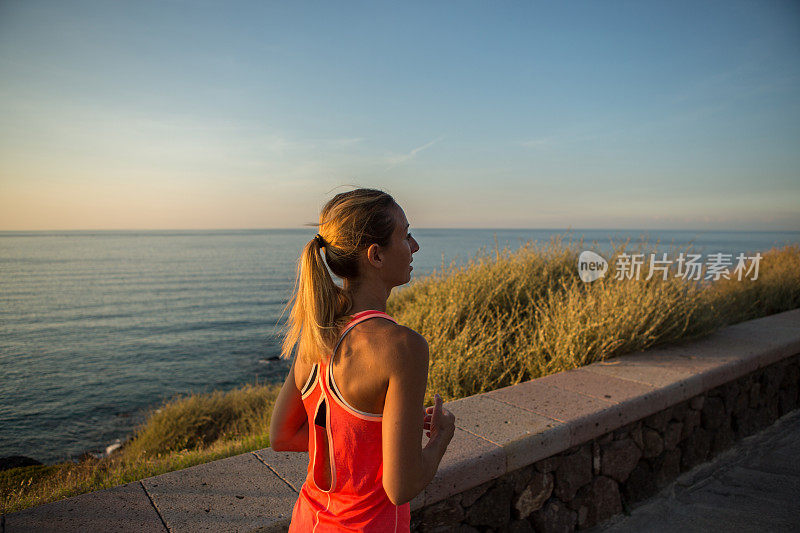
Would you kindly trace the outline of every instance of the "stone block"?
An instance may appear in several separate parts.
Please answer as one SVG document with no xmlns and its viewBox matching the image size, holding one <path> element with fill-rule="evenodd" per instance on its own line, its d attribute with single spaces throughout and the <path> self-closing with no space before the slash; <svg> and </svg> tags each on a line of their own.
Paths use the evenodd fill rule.
<svg viewBox="0 0 800 533">
<path fill-rule="evenodd" d="M 555 473 L 555 477 L 554 492 L 557 497 L 566 502 L 572 499 L 579 488 L 591 482 L 593 476 L 592 471 L 592 455 L 588 445 L 580 447 L 575 453 L 562 456 L 562 461 Z"/>
<path fill-rule="evenodd" d="M 735 401 L 732 413 L 740 416 L 748 409 L 749 405 L 749 390 L 743 389 L 742 390 L 740 386 L 740 392 Z"/>
<path fill-rule="evenodd" d="M 694 432 L 695 428 L 700 427 L 701 423 L 701 412 L 694 410 L 689 410 L 686 415 L 682 432 L 681 439 L 685 439 Z"/>
<path fill-rule="evenodd" d="M 136 481 L 108 489 L 97 491 L 75 496 L 5 515 L 5 530 L 9 533 L 31 531 L 41 532 L 78 533 L 97 531 L 123 530 L 147 533 L 152 532 L 164 533 L 168 531 L 149 499 L 140 482 Z"/>
<path fill-rule="evenodd" d="M 546 458 L 535 463 L 535 469 L 543 473 L 552 472 L 556 470 L 560 464 L 561 460 L 561 455 Z"/>
<path fill-rule="evenodd" d="M 702 411 L 702 426 L 706 429 L 713 430 L 721 426 L 726 420 L 725 408 L 723 399 L 719 397 L 708 397 L 704 405 Z"/>
<path fill-rule="evenodd" d="M 588 528 L 600 523 L 622 511 L 621 499 L 617 482 L 605 476 L 598 476 L 588 485 L 582 488 L 568 506 L 577 512 L 577 528 L 582 529 Z"/>
<path fill-rule="evenodd" d="M 536 511 L 540 509 L 553 492 L 554 484 L 554 478 L 552 474 L 546 473 L 536 472 L 528 485 L 514 502 L 515 512 L 517 518 L 526 518 Z"/>
<path fill-rule="evenodd" d="M 531 520 L 537 531 L 543 531 L 557 533 L 568 533 L 575 530 L 577 519 L 577 513 L 559 501 L 551 498 L 545 505 L 543 509 L 534 513 Z"/>
<path fill-rule="evenodd" d="M 735 404 L 740 392 L 738 384 L 734 381 L 726 384 L 722 388 L 722 396 L 726 413 L 730 413 L 734 410 Z"/>
<path fill-rule="evenodd" d="M 557 388 L 536 380 L 486 393 L 484 396 L 501 401 L 563 424 L 569 435 L 569 446 L 582 443 L 619 426 L 620 413 L 616 404 Z M 556 426 L 542 436 L 541 443 L 535 446 L 533 450 L 541 450 L 540 455 L 533 456 L 533 460 L 553 454 L 565 449 L 563 435 L 555 432 L 562 426 Z M 514 457 L 517 446 L 513 449 L 509 446 L 503 446 L 509 449 L 509 460 L 514 459 L 509 468 L 514 469 L 522 466 Z M 528 443 L 533 441 L 525 436 L 526 449 L 530 447 Z M 530 458 L 531 450 L 526 450 L 525 455 Z"/>
<path fill-rule="evenodd" d="M 752 434 L 757 430 L 756 411 L 755 409 L 748 408 L 739 413 L 734 413 L 732 420 L 732 429 L 734 430 L 737 440 Z"/>
<path fill-rule="evenodd" d="M 712 434 L 712 440 L 710 452 L 712 457 L 717 455 L 727 449 L 735 443 L 735 434 L 731 426 L 731 421 L 726 419 L 724 423 L 717 428 Z"/>
<path fill-rule="evenodd" d="M 685 397 L 701 392 L 700 379 L 695 379 L 698 373 L 692 368 L 680 367 L 674 364 L 674 361 L 661 359 L 657 349 L 650 352 L 623 355 L 610 360 L 593 363 L 584 367 L 585 371 L 598 373 L 620 379 L 633 381 L 661 389 L 668 388 L 682 382 L 691 383 L 696 386 L 686 387 L 692 392 Z M 685 398 L 681 398 L 672 402 L 673 404 Z"/>
<path fill-rule="evenodd" d="M 252 452 L 298 493 L 306 479 L 308 467 L 308 452 L 277 452 L 270 448 L 266 448 Z"/>
<path fill-rule="evenodd" d="M 654 386 L 626 379 L 623 379 L 588 371 L 584 367 L 550 375 L 539 379 L 543 383 L 565 390 L 596 398 L 603 401 L 618 403 L 647 394 L 653 390 Z"/>
<path fill-rule="evenodd" d="M 673 421 L 668 424 L 664 434 L 664 448 L 667 450 L 672 450 L 676 448 L 681 439 L 684 423 Z"/>
<path fill-rule="evenodd" d="M 519 495 L 531 481 L 532 476 L 538 474 L 538 472 L 532 464 L 527 466 L 505 474 L 502 478 L 513 487 L 515 495 Z"/>
<path fill-rule="evenodd" d="M 648 462 L 644 460 L 640 460 L 623 485 L 623 491 L 626 501 L 633 503 L 634 502 L 642 501 L 652 496 L 656 491 L 655 478 Z"/>
<path fill-rule="evenodd" d="M 491 488 L 497 483 L 498 479 L 493 479 L 486 482 L 465 491 L 461 493 L 461 504 L 463 508 L 468 508 Z"/>
<path fill-rule="evenodd" d="M 502 449 L 497 445 L 457 427 L 454 436 L 441 462 L 435 477 L 425 489 L 425 504 L 430 505 L 457 493 L 464 491 L 487 481 L 498 478 L 506 472 L 506 459 Z"/>
<path fill-rule="evenodd" d="M 789 387 L 780 390 L 779 397 L 779 411 L 781 416 L 791 411 L 797 407 L 797 403 L 798 391 L 797 387 Z"/>
<path fill-rule="evenodd" d="M 676 421 L 683 422 L 686 416 L 687 412 L 691 409 L 689 401 L 684 401 L 675 405 L 672 410 L 673 414 L 673 419 Z"/>
<path fill-rule="evenodd" d="M 510 533 L 534 533 L 535 531 L 533 527 L 528 520 L 519 519 L 521 520 L 515 520 L 510 523 L 507 531 Z"/>
<path fill-rule="evenodd" d="M 681 444 L 681 467 L 685 470 L 691 468 L 707 459 L 710 450 L 711 438 L 711 434 L 701 427 L 697 427 Z"/>
<path fill-rule="evenodd" d="M 488 393 L 469 397 L 446 403 L 445 407 L 455 415 L 457 427 L 483 438 L 502 448 L 506 458 L 505 471 L 513 471 L 528 465 L 533 461 L 559 453 L 569 444 L 569 430 L 562 422 L 535 412 L 540 406 L 529 396 L 522 396 L 515 402 L 508 402 L 509 398 L 514 396 L 514 391 L 522 392 L 529 389 L 524 383 Z"/>
<path fill-rule="evenodd" d="M 423 508 L 419 530 L 424 533 L 443 533 L 451 531 L 465 518 L 465 513 L 460 504 L 453 498 L 448 498 L 430 506 Z"/>
<path fill-rule="evenodd" d="M 648 458 L 655 457 L 661 454 L 664 448 L 663 440 L 660 434 L 656 431 L 646 427 L 643 431 L 644 446 L 643 451 L 643 457 Z"/>
<path fill-rule="evenodd" d="M 660 433 L 663 433 L 669 420 L 672 418 L 672 409 L 669 408 L 653 414 L 644 419 L 643 424 L 650 428 L 654 429 Z"/>
<path fill-rule="evenodd" d="M 705 394 L 700 394 L 690 399 L 690 406 L 692 409 L 700 411 L 703 407 L 705 402 Z"/>
<path fill-rule="evenodd" d="M 473 504 L 470 508 L 466 510 L 466 520 L 470 525 L 477 526 L 488 526 L 498 530 L 502 530 L 506 529 L 511 518 L 510 514 L 511 500 L 513 493 L 513 488 L 507 483 L 501 481 L 490 489 Z"/>
<path fill-rule="evenodd" d="M 674 481 L 680 475 L 681 457 L 681 450 L 677 448 L 675 449 L 666 451 L 658 458 L 653 463 L 653 467 L 656 487 L 660 488 Z"/>
<path fill-rule="evenodd" d="M 288 524 L 298 495 L 291 487 L 251 453 L 235 456 L 144 479 L 142 482 L 167 526 L 171 532 L 207 530 L 231 531 L 284 526 Z"/>
<path fill-rule="evenodd" d="M 642 451 L 636 445 L 631 438 L 622 440 L 614 441 L 601 447 L 602 462 L 601 473 L 604 475 L 612 478 L 619 482 L 624 482 L 638 463 L 642 455 Z"/>
</svg>

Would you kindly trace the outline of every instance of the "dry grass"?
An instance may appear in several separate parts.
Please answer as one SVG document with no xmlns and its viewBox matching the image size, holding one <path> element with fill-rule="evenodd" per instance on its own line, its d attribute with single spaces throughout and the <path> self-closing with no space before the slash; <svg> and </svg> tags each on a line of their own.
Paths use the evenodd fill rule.
<svg viewBox="0 0 800 533">
<path fill-rule="evenodd" d="M 268 429 L 272 407 L 281 385 L 262 385 L 244 386 L 228 392 L 216 392 L 178 397 L 150 411 L 145 422 L 125 445 L 105 459 L 89 458 L 77 463 L 68 462 L 55 465 L 16 468 L 0 472 L 1 513 L 8 513 L 79 494 L 112 487 L 164 473 L 264 448 L 269 446 Z"/>
<path fill-rule="evenodd" d="M 795 245 L 764 252 L 757 281 L 722 280 L 712 283 L 697 283 L 681 279 L 615 280 L 613 265 L 618 254 L 625 252 L 629 242 L 615 246 L 607 277 L 589 284 L 579 280 L 576 260 L 585 244 L 558 237 L 545 244 L 528 243 L 516 251 L 482 250 L 462 266 L 452 265 L 417 281 L 390 297 L 387 312 L 428 339 L 432 356 L 426 405 L 432 404 L 435 391 L 447 399 L 465 397 L 674 340 L 703 336 L 725 325 L 800 307 L 800 246 Z M 180 397 L 155 408 L 132 440 L 110 457 L 56 465 L 18 468 L 0 472 L 1 513 L 7 513 L 86 492 L 108 488 L 143 478 L 267 447 L 269 418 L 280 385 L 249 385 L 232 391 Z M 650 249 L 646 243 L 627 253 L 649 253 L 658 249 L 657 244 Z M 667 258 L 675 258 L 682 249 L 669 249 Z"/>
<path fill-rule="evenodd" d="M 429 341 L 431 360 L 426 404 L 432 403 L 436 391 L 447 400 L 473 395 L 674 340 L 700 337 L 728 324 L 800 307 L 800 248 L 796 245 L 764 252 L 757 280 L 724 280 L 699 283 L 670 275 L 665 281 L 659 272 L 647 281 L 645 267 L 639 280 L 615 279 L 616 258 L 622 253 L 667 254 L 667 259 L 675 259 L 680 252 L 693 252 L 690 248 L 661 249 L 644 243 L 630 251 L 628 241 L 614 246 L 607 276 L 589 284 L 580 280 L 577 269 L 578 254 L 586 248 L 582 240 L 573 242 L 558 236 L 542 246 L 530 242 L 514 252 L 506 250 L 481 251 L 464 266 L 454 264 L 410 285 L 390 299 L 387 311 L 401 323 L 421 333 Z"/>
</svg>

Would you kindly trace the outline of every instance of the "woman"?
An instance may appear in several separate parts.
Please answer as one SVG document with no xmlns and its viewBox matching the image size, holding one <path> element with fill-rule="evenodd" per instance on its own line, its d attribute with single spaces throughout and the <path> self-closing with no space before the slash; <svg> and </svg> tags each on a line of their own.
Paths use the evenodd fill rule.
<svg viewBox="0 0 800 533">
<path fill-rule="evenodd" d="M 282 355 L 288 359 L 296 346 L 296 356 L 274 407 L 270 425 L 271 447 L 277 451 L 309 451 L 308 473 L 293 511 L 290 531 L 409 531 L 411 501 L 431 481 L 454 433 L 454 415 L 442 407 L 442 399 L 436 394 L 434 406 L 423 409 L 429 359 L 427 341 L 415 331 L 398 324 L 384 311 L 391 288 L 410 282 L 412 255 L 420 248 L 409 232 L 404 212 L 387 193 L 371 189 L 358 189 L 337 195 L 324 206 L 320 216 L 319 232 L 302 251 Z M 342 287 L 336 286 L 325 265 L 344 282 Z M 423 428 L 431 439 L 421 447 Z"/>
</svg>

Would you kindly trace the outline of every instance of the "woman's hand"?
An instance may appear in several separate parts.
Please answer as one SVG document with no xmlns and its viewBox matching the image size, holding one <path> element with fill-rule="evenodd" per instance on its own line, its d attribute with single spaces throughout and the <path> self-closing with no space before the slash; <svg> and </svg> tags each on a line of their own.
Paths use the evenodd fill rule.
<svg viewBox="0 0 800 533">
<path fill-rule="evenodd" d="M 455 416 L 448 410 L 442 407 L 443 401 L 437 392 L 435 396 L 435 402 L 433 406 L 425 408 L 423 428 L 430 440 L 426 446 L 435 445 L 440 445 L 446 448 L 454 434 L 455 426 Z"/>
</svg>

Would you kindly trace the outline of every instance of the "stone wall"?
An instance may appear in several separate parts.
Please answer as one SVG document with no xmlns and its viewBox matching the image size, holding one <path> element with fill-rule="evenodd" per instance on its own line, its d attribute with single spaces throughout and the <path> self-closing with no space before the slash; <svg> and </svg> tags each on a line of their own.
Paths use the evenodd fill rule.
<svg viewBox="0 0 800 533">
<path fill-rule="evenodd" d="M 416 532 L 569 531 L 588 528 L 628 509 L 631 504 L 650 497 L 684 471 L 710 459 L 729 447 L 737 440 L 763 429 L 798 406 L 798 388 L 800 384 L 800 353 L 770 365 L 594 439 L 413 512 L 411 530 Z"/>
</svg>

